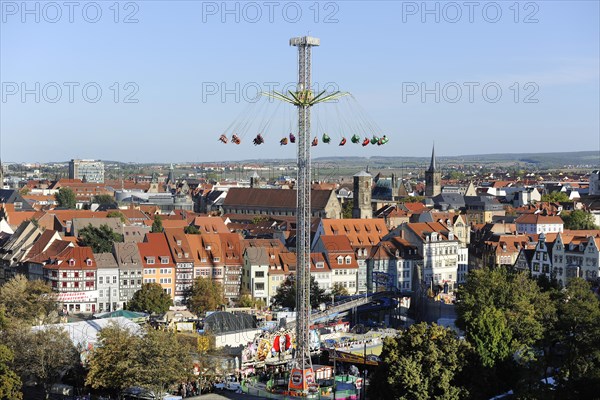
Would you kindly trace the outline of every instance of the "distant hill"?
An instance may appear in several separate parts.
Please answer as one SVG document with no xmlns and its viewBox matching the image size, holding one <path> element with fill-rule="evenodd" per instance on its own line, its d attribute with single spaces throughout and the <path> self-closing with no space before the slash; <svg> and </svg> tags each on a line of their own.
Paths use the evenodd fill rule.
<svg viewBox="0 0 600 400">
<path fill-rule="evenodd" d="M 565 166 L 586 166 L 594 167 L 600 165 L 600 153 L 597 151 L 580 151 L 575 152 L 535 153 L 502 153 L 469 155 L 447 156 L 442 155 L 436 156 L 437 161 L 442 164 L 521 164 L 533 166 L 540 168 L 557 168 Z M 399 166 L 403 164 L 425 164 L 429 163 L 430 157 L 416 157 L 404 156 L 386 157 L 382 156 L 364 157 L 341 157 L 321 157 L 313 158 L 313 163 L 325 163 L 329 162 L 333 163 L 344 164 Z M 244 162 L 269 163 L 269 162 L 276 163 L 286 161 L 281 159 L 261 160 L 253 159 L 255 160 L 244 160 Z"/>
</svg>

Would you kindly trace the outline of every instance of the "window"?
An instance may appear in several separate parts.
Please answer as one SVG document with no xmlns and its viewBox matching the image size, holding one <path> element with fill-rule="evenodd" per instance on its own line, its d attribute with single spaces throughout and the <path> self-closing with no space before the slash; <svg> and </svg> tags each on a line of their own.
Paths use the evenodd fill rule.
<svg viewBox="0 0 600 400">
<path fill-rule="evenodd" d="M 103 277 L 101 276 L 97 278 L 99 279 L 98 280 L 99 284 L 103 284 Z"/>
<path fill-rule="evenodd" d="M 155 262 L 155 258 L 153 257 L 148 257 L 146 258 L 147 264 L 154 264 Z"/>
<path fill-rule="evenodd" d="M 74 282 L 74 287 L 77 288 L 79 287 L 79 282 Z"/>
<path fill-rule="evenodd" d="M 260 278 L 264 277 L 264 271 L 256 271 L 255 273 L 255 277 L 260 277 Z"/>
<path fill-rule="evenodd" d="M 128 285 L 128 281 L 127 280 L 123 280 L 123 285 L 126 286 Z"/>
<path fill-rule="evenodd" d="M 340 255 L 337 259 L 337 263 L 339 264 L 343 264 L 343 257 L 341 256 Z"/>
<path fill-rule="evenodd" d="M 69 261 L 68 260 L 69 266 L 74 266 L 75 264 L 75 260 L 73 259 L 71 259 Z"/>
<path fill-rule="evenodd" d="M 345 261 L 346 264 L 351 264 L 352 259 L 351 258 L 350 256 L 346 256 Z"/>
<path fill-rule="evenodd" d="M 168 264 L 169 262 L 169 257 L 161 257 L 161 264 Z"/>
<path fill-rule="evenodd" d="M 62 288 L 67 287 L 67 282 L 62 282 L 62 287 L 64 287 Z"/>
<path fill-rule="evenodd" d="M 113 276 L 113 278 L 112 283 L 115 284 L 117 283 L 117 276 Z"/>
<path fill-rule="evenodd" d="M 87 259 L 86 261 L 86 265 L 88 266 L 92 266 L 92 261 L 91 259 Z"/>
<path fill-rule="evenodd" d="M 262 283 L 255 283 L 255 286 L 254 290 L 264 290 L 264 283 L 260 282 Z"/>
<path fill-rule="evenodd" d="M 98 295 L 99 293 L 99 297 L 103 297 L 104 293 L 105 292 L 101 289 L 100 288 Z"/>
</svg>

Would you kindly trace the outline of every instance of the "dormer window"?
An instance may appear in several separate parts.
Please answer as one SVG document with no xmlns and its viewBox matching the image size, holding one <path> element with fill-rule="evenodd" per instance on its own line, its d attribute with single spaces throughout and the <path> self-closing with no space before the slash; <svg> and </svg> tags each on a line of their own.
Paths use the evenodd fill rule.
<svg viewBox="0 0 600 400">
<path fill-rule="evenodd" d="M 324 268 L 324 262 L 317 262 L 316 264 L 316 268 Z"/>
<path fill-rule="evenodd" d="M 214 257 L 213 260 L 215 262 L 220 262 L 220 257 Z"/>
<path fill-rule="evenodd" d="M 161 264 L 168 264 L 169 262 L 169 257 L 165 256 L 164 257 L 160 257 L 161 261 Z"/>
<path fill-rule="evenodd" d="M 185 258 L 189 257 L 189 253 L 185 252 L 184 255 L 184 257 L 187 257 Z"/>
<path fill-rule="evenodd" d="M 69 259 L 68 262 L 69 266 L 75 266 L 75 260 L 73 259 Z"/>
<path fill-rule="evenodd" d="M 155 264 L 155 257 L 146 257 L 146 260 L 147 264 Z"/>
<path fill-rule="evenodd" d="M 182 243 L 181 240 L 178 239 L 176 242 L 178 246 L 181 246 Z"/>
<path fill-rule="evenodd" d="M 210 251 L 211 250 L 211 246 L 210 245 L 206 245 L 205 248 L 205 250 Z"/>
<path fill-rule="evenodd" d="M 93 266 L 92 265 L 92 260 L 88 258 L 86 261 L 86 265 L 89 267 Z"/>
<path fill-rule="evenodd" d="M 346 256 L 345 261 L 346 264 L 351 264 L 352 259 L 351 258 L 350 256 Z"/>
<path fill-rule="evenodd" d="M 340 255 L 337 259 L 337 263 L 339 264 L 343 264 L 343 257 L 341 256 Z"/>
</svg>

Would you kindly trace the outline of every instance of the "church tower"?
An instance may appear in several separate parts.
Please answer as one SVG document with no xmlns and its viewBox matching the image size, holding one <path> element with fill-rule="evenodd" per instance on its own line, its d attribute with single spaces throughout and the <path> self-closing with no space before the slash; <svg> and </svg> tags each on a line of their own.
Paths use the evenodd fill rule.
<svg viewBox="0 0 600 400">
<path fill-rule="evenodd" d="M 371 203 L 372 187 L 372 177 L 368 172 L 362 171 L 353 176 L 353 204 L 352 217 L 357 218 L 368 219 L 372 218 L 372 207 Z"/>
<path fill-rule="evenodd" d="M 433 146 L 431 160 L 429 168 L 425 173 L 426 186 L 425 193 L 425 197 L 431 197 L 436 196 L 441 193 L 441 172 L 438 171 L 436 167 L 435 149 Z"/>
</svg>

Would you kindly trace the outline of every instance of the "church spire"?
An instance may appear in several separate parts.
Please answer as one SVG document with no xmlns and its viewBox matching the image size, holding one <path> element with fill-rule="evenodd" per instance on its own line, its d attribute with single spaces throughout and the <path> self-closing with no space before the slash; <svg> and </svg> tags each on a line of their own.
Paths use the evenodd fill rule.
<svg viewBox="0 0 600 400">
<path fill-rule="evenodd" d="M 429 169 L 430 172 L 434 172 L 436 171 L 436 167 L 435 150 L 435 145 L 433 145 L 432 150 L 432 154 Z"/>
</svg>

